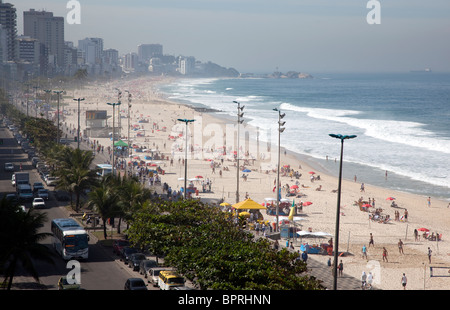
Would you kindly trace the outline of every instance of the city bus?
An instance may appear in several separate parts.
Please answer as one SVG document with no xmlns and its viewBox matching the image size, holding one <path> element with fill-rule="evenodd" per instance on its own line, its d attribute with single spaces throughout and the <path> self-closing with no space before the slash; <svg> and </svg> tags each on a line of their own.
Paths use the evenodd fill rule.
<svg viewBox="0 0 450 310">
<path fill-rule="evenodd" d="M 170 270 L 164 270 L 159 272 L 158 285 L 161 290 L 172 290 L 177 287 L 183 287 L 185 286 L 185 282 L 184 277 L 181 276 L 174 271 Z"/>
<path fill-rule="evenodd" d="M 110 164 L 97 164 L 96 167 L 97 171 L 97 175 L 100 177 L 102 177 L 112 173 L 112 165 Z"/>
<path fill-rule="evenodd" d="M 61 219 L 53 219 L 51 223 L 51 230 L 53 234 L 53 245 L 57 253 L 61 255 L 64 260 L 79 259 L 88 259 L 88 244 L 89 238 L 88 234 L 74 219 L 66 218 Z"/>
</svg>

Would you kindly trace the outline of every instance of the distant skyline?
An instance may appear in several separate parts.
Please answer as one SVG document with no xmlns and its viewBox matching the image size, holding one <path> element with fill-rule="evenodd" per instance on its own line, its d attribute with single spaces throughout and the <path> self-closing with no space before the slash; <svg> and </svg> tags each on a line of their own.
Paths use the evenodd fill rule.
<svg viewBox="0 0 450 310">
<path fill-rule="evenodd" d="M 211 61 L 226 67 L 232 67 L 241 72 L 272 72 L 277 68 L 283 72 L 291 70 L 311 73 L 320 72 L 398 72 L 430 68 L 436 72 L 450 72 L 450 2 L 446 0 L 421 1 L 415 0 L 399 0 L 393 1 L 381 0 L 381 25 L 369 25 L 365 19 L 370 10 L 366 7 L 368 0 L 155 0 L 130 0 L 126 1 L 110 0 L 79 0 L 81 7 L 81 25 L 65 24 L 65 40 L 78 44 L 78 40 L 88 37 L 99 37 L 104 39 L 104 49 L 115 48 L 121 53 L 136 52 L 138 44 L 157 43 L 164 45 L 164 54 L 193 56 L 204 62 Z M 23 34 L 23 12 L 30 9 L 51 11 L 57 16 L 68 17 L 67 0 L 43 0 L 38 2 L 30 0 L 10 1 L 4 0 L 5 3 L 13 3 L 17 10 L 18 35 Z"/>
</svg>

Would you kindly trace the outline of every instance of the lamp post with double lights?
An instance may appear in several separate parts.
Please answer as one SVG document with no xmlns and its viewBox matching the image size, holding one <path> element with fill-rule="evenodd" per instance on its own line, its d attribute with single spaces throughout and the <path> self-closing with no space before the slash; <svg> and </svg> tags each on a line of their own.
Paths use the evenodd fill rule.
<svg viewBox="0 0 450 310">
<path fill-rule="evenodd" d="M 78 99 L 73 99 L 74 101 L 78 101 L 78 120 L 77 137 L 77 149 L 81 148 L 80 147 L 80 101 L 84 101 L 86 99 L 82 98 L 76 98 Z"/>
<path fill-rule="evenodd" d="M 108 105 L 112 105 L 113 107 L 113 124 L 112 141 L 112 173 L 114 177 L 115 175 L 115 156 L 114 152 L 115 136 L 115 106 L 121 104 L 121 102 L 117 102 L 119 103 L 107 103 Z"/>
<path fill-rule="evenodd" d="M 286 122 L 281 120 L 287 115 L 285 113 L 281 113 L 280 109 L 275 108 L 274 111 L 278 112 L 278 156 L 277 171 L 277 175 L 276 196 L 276 230 L 279 231 L 279 212 L 280 192 L 280 166 L 281 146 L 280 142 L 281 140 L 281 133 L 284 132 L 285 128 L 281 126 L 284 126 Z"/>
<path fill-rule="evenodd" d="M 239 201 L 239 184 L 240 164 L 240 126 L 243 122 L 242 118 L 244 114 L 243 112 L 242 112 L 245 107 L 245 106 L 240 107 L 240 102 L 236 101 L 232 101 L 238 105 L 237 108 L 237 148 L 236 152 L 237 166 L 236 187 L 237 185 L 236 192 L 236 203 L 240 202 Z"/>
<path fill-rule="evenodd" d="M 342 174 L 343 154 L 344 140 L 356 138 L 358 136 L 354 135 L 329 134 L 329 136 L 333 137 L 341 140 L 340 166 L 339 172 L 338 187 L 337 207 L 336 214 L 335 240 L 334 251 L 333 278 L 334 276 L 333 283 L 333 290 L 337 290 L 337 278 L 338 254 L 339 232 L 340 208 L 341 192 Z"/>
<path fill-rule="evenodd" d="M 60 94 L 64 92 L 65 91 L 54 91 L 54 93 L 56 93 L 58 97 L 57 100 L 57 144 L 61 143 L 60 142 L 59 133 L 60 135 L 60 110 L 59 112 L 60 104 Z"/>
<path fill-rule="evenodd" d="M 177 119 L 178 121 L 183 122 L 186 124 L 185 131 L 185 154 L 185 166 L 184 185 L 184 199 L 187 199 L 187 161 L 188 137 L 188 124 L 195 121 L 194 119 Z"/>
<path fill-rule="evenodd" d="M 127 147 L 128 152 L 127 153 L 129 159 L 130 157 L 131 144 L 130 141 L 131 141 L 130 136 L 130 111 L 132 106 L 131 104 L 132 98 L 132 94 L 127 90 L 124 91 L 128 93 L 128 111 L 127 109 L 128 116 L 127 114 L 128 122 L 127 134 L 128 140 L 127 139 L 128 145 L 128 149 Z M 130 164 L 130 168 L 128 168 L 128 159 L 126 162 L 127 169 L 127 173 L 129 172 L 128 169 L 132 169 Z"/>
</svg>

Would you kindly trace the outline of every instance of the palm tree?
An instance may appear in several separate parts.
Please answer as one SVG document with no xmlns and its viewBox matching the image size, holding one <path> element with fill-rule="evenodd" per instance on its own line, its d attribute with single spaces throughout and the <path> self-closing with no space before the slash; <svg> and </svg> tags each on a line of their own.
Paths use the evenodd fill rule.
<svg viewBox="0 0 450 310">
<path fill-rule="evenodd" d="M 75 194 L 76 200 L 76 212 L 79 212 L 81 194 L 87 189 L 91 188 L 96 182 L 97 175 L 95 170 L 91 170 L 90 168 L 93 158 L 91 151 L 85 151 L 78 149 L 72 149 L 67 147 L 61 152 L 59 161 L 60 165 L 55 174 L 60 177 L 56 187 L 67 189 Z"/>
<path fill-rule="evenodd" d="M 2 241 L 0 245 L 0 265 L 4 268 L 3 272 L 5 276 L 3 284 L 8 283 L 7 288 L 10 291 L 16 270 L 16 268 L 20 263 L 26 271 L 30 273 L 37 282 L 39 282 L 38 273 L 33 264 L 33 259 L 54 263 L 51 257 L 55 254 L 47 247 L 39 242 L 52 235 L 49 233 L 38 233 L 39 228 L 47 221 L 47 213 L 39 213 L 33 210 L 23 211 L 16 205 L 10 203 L 4 198 L 0 203 L 0 238 Z"/>
<path fill-rule="evenodd" d="M 116 216 L 118 212 L 118 193 L 115 186 L 114 187 L 112 179 L 115 178 L 111 175 L 107 176 L 103 177 L 99 185 L 93 188 L 93 189 L 88 195 L 88 207 L 91 208 L 100 215 L 103 224 L 103 228 L 104 238 L 107 239 L 106 226 L 106 222 L 108 218 Z"/>
<path fill-rule="evenodd" d="M 150 190 L 145 188 L 136 178 L 126 178 L 125 176 L 119 180 L 118 188 L 119 196 L 120 215 L 118 229 L 118 233 L 120 233 L 120 226 L 122 217 L 127 221 L 127 225 L 132 216 L 137 210 L 141 208 L 143 203 L 149 198 L 150 194 Z"/>
</svg>

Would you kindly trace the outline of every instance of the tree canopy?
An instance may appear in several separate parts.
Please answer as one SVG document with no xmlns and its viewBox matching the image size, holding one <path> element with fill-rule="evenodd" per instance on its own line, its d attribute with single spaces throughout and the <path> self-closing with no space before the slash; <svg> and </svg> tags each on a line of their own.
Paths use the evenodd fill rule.
<svg viewBox="0 0 450 310">
<path fill-rule="evenodd" d="M 187 278 L 202 289 L 263 290 L 281 290 L 322 289 L 321 283 L 314 278 L 303 274 L 306 270 L 306 264 L 299 259 L 298 253 L 289 252 L 285 249 L 279 251 L 272 248 L 270 242 L 263 238 L 255 240 L 253 235 L 239 228 L 229 213 L 224 213 L 217 208 L 195 201 L 182 200 L 178 202 L 163 201 L 155 202 L 150 202 L 144 206 L 142 210 L 134 214 L 128 231 L 128 235 L 133 244 L 158 255 L 164 255 L 165 264 L 174 267 Z"/>
</svg>

